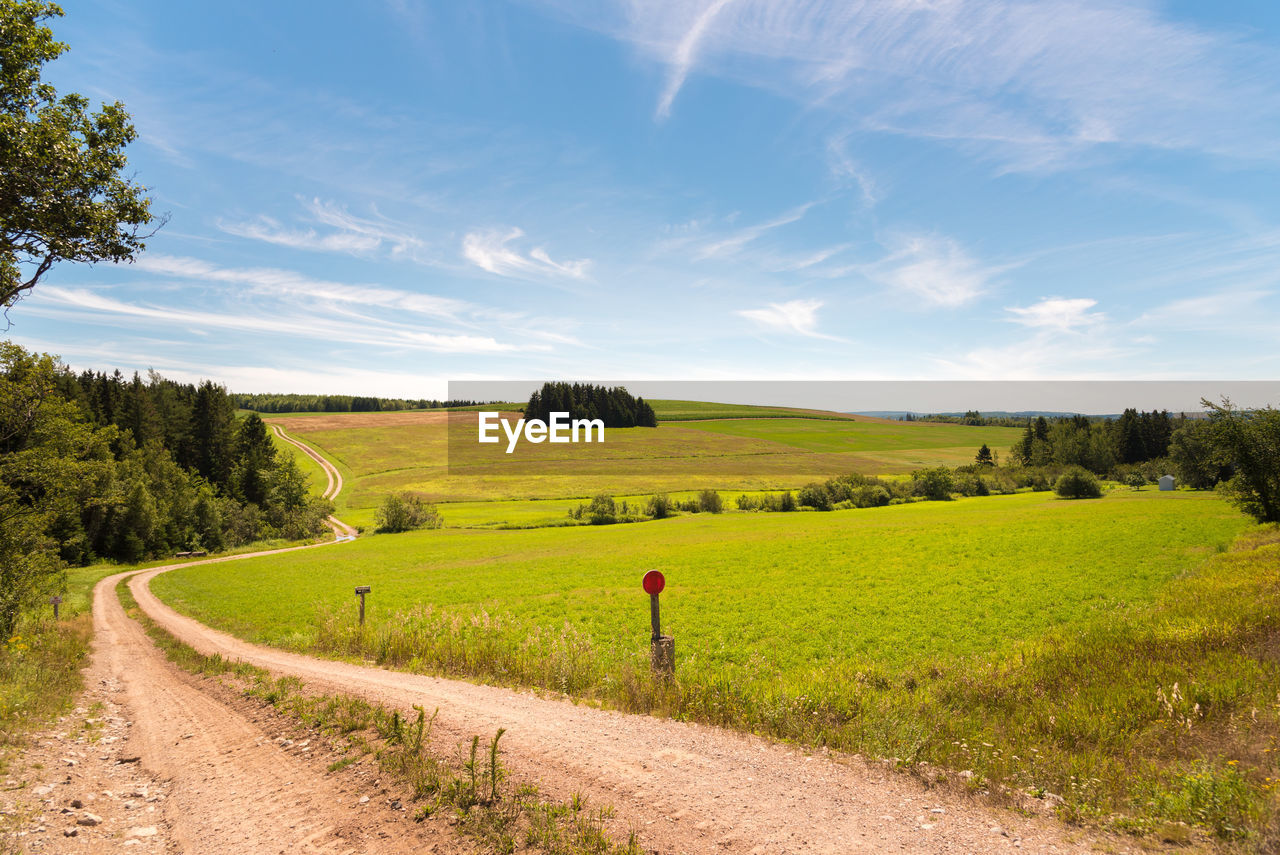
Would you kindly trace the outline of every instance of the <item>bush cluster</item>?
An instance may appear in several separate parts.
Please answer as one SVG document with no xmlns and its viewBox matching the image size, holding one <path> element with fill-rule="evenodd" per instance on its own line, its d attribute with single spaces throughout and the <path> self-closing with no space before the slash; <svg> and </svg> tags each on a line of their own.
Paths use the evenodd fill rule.
<svg viewBox="0 0 1280 855">
<path fill-rule="evenodd" d="M 378 533 L 396 533 L 419 529 L 437 529 L 442 527 L 443 521 L 435 505 L 427 502 L 420 496 L 407 492 L 398 492 L 387 495 L 376 512 L 375 517 Z"/>
</svg>

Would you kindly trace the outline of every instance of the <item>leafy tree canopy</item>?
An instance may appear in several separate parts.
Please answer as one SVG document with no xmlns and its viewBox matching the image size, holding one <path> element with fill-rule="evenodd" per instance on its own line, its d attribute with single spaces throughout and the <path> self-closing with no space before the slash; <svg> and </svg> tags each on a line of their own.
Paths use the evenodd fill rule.
<svg viewBox="0 0 1280 855">
<path fill-rule="evenodd" d="M 88 99 L 76 93 L 59 96 L 54 87 L 41 81 L 41 68 L 68 49 L 43 22 L 63 14 L 56 4 L 31 0 L 0 0 L 0 306 L 10 307 L 58 261 L 119 262 L 133 259 L 145 246 L 139 228 L 153 221 L 145 187 L 121 174 L 128 164 L 123 150 L 137 135 L 122 104 L 115 102 L 91 113 Z"/>
</svg>

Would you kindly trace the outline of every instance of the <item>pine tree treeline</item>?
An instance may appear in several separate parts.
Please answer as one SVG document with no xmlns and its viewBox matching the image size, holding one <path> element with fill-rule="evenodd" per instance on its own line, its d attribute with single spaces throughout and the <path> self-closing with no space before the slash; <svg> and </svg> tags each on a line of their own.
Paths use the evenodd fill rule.
<svg viewBox="0 0 1280 855">
<path fill-rule="evenodd" d="M 150 372 L 147 378 L 90 372 L 75 374 L 50 357 L 34 355 L 9 342 L 0 344 L 0 419 L 6 426 L 0 434 L 0 522 L 20 517 L 38 523 L 25 534 L 56 563 L 83 564 L 102 559 L 132 562 L 189 550 L 217 550 L 269 538 L 297 539 L 320 534 L 332 504 L 309 494 L 306 479 L 290 456 L 277 454 L 266 425 L 256 414 L 237 420 L 232 400 L 223 387 L 207 381 L 197 385 L 177 383 Z M 75 494 L 68 501 L 48 502 L 48 496 Z M 63 446 L 73 437 L 77 453 L 69 456 Z"/>
<path fill-rule="evenodd" d="M 1129 407 L 1118 420 L 1100 419 L 1081 416 L 1046 418 L 1042 416 L 1027 422 L 1022 438 L 1011 449 L 1014 461 L 1025 466 L 1062 465 L 1079 465 L 1097 474 L 1107 474 L 1120 465 L 1127 465 L 1162 459 L 1168 456 L 1173 432 L 1184 420 L 1176 420 L 1166 411 L 1141 412 Z"/>
<path fill-rule="evenodd" d="M 579 383 L 549 382 L 532 394 L 524 411 L 525 418 L 548 421 L 552 412 L 567 412 L 570 419 L 601 419 L 606 427 L 657 427 L 657 420 L 653 408 L 641 398 L 633 397 L 622 387 L 606 387 Z"/>
<path fill-rule="evenodd" d="M 365 396 L 243 393 L 232 393 L 231 398 L 235 408 L 262 413 L 337 412 L 381 412 L 473 406 L 480 402 L 459 400 L 407 399 L 371 397 Z"/>
</svg>

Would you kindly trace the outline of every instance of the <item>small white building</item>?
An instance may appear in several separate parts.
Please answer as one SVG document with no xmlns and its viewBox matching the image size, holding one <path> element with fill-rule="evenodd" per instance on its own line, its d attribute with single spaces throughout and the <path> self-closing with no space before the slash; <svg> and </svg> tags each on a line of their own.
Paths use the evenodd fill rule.
<svg viewBox="0 0 1280 855">
<path fill-rule="evenodd" d="M 1167 474 L 1159 478 L 1158 482 L 1160 491 L 1171 491 L 1175 489 L 1175 477 Z"/>
</svg>

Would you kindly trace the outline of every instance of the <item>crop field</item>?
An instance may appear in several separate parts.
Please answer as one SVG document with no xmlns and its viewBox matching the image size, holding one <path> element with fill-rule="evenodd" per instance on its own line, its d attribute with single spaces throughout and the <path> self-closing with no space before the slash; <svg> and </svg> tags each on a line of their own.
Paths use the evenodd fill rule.
<svg viewBox="0 0 1280 855">
<path fill-rule="evenodd" d="M 925 466 L 970 462 L 981 444 L 1006 449 L 1020 434 L 1019 429 L 887 422 L 858 418 L 771 418 L 676 422 L 655 428 L 609 429 L 604 445 L 520 445 L 512 456 L 505 455 L 503 445 L 478 446 L 474 441 L 475 424 L 471 416 L 424 413 L 330 414 L 291 419 L 281 424 L 294 436 L 315 446 L 338 466 L 348 483 L 338 504 L 340 510 L 372 509 L 389 491 L 413 490 L 436 502 L 449 502 L 586 497 L 600 493 L 635 495 L 693 489 L 752 490 L 792 488 L 847 472 L 874 474 L 904 473 Z M 451 450 L 450 431 L 458 432 Z"/>
</svg>

